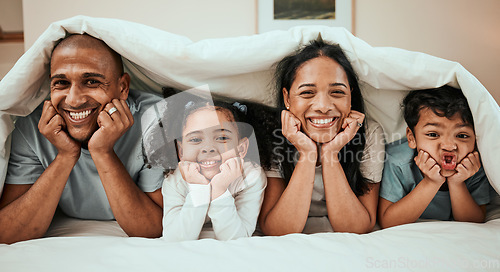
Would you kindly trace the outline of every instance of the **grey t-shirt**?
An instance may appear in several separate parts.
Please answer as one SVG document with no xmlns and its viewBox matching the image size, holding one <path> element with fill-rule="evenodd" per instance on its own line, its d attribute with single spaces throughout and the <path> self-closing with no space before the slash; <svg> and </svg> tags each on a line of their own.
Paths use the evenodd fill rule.
<svg viewBox="0 0 500 272">
<path fill-rule="evenodd" d="M 57 149 L 41 134 L 37 128 L 42 111 L 43 103 L 28 116 L 17 120 L 15 129 L 12 134 L 12 146 L 5 184 L 33 184 L 56 157 Z M 88 150 L 82 148 L 80 157 L 70 174 L 59 203 L 60 208 L 69 216 L 85 219 L 106 220 L 112 220 L 114 217 L 96 168 Z M 132 179 L 143 192 L 153 192 L 161 187 L 163 180 L 163 171 L 159 169 L 150 169 L 145 165 L 142 147 L 141 116 L 143 112 L 162 99 L 157 96 L 143 92 L 130 90 L 127 102 L 134 118 L 134 124 L 116 143 L 114 147 L 115 152 L 129 173 Z"/>
</svg>

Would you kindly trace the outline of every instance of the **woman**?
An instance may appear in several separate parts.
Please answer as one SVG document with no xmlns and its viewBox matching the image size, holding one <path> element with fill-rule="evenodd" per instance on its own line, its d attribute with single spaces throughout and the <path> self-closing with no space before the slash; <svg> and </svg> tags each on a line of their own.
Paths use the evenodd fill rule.
<svg viewBox="0 0 500 272">
<path fill-rule="evenodd" d="M 379 124 L 369 120 L 363 123 L 365 117 L 362 98 L 356 75 L 349 61 L 339 46 L 326 43 L 322 41 L 314 41 L 306 47 L 280 61 L 276 67 L 276 83 L 280 98 L 282 134 L 291 144 L 283 139 L 273 151 L 274 155 L 279 158 L 279 170 L 267 171 L 268 183 L 259 220 L 261 230 L 268 235 L 280 235 L 303 232 L 308 233 L 329 231 L 361 233 L 366 233 L 372 230 L 376 222 L 376 215 L 379 187 L 383 168 L 384 150 L 383 131 Z"/>
</svg>

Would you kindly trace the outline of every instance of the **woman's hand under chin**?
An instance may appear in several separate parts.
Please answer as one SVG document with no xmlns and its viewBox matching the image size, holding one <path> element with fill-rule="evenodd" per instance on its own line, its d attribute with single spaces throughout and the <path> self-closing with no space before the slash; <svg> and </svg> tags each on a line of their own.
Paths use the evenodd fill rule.
<svg viewBox="0 0 500 272">
<path fill-rule="evenodd" d="M 365 116 L 364 114 L 353 110 L 349 114 L 344 120 L 342 124 L 342 128 L 340 132 L 328 143 L 324 143 L 321 147 L 321 156 L 326 156 L 330 157 L 333 155 L 337 155 L 340 151 L 348 142 L 352 140 L 361 126 L 358 124 L 363 124 Z"/>
<path fill-rule="evenodd" d="M 300 154 L 313 154 L 311 153 L 317 154 L 317 146 L 315 142 L 305 134 L 301 130 L 301 122 L 294 114 L 287 110 L 283 110 L 281 115 L 282 127 L 282 134 L 293 144 Z"/>
</svg>

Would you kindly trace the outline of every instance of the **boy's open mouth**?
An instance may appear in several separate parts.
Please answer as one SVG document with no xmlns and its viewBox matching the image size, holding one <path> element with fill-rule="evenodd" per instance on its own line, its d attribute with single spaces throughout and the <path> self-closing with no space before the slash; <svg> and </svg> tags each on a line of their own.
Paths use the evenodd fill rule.
<svg viewBox="0 0 500 272">
<path fill-rule="evenodd" d="M 455 154 L 449 153 L 445 154 L 443 154 L 442 159 L 442 163 L 441 167 L 445 170 L 454 170 L 456 167 L 457 162 L 457 158 Z"/>
</svg>

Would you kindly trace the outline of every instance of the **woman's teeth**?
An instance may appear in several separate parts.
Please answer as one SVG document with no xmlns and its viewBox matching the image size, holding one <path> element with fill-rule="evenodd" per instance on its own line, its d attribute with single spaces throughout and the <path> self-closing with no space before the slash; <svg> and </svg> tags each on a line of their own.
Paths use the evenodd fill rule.
<svg viewBox="0 0 500 272">
<path fill-rule="evenodd" d="M 312 123 L 317 124 L 326 124 L 332 122 L 334 118 L 329 118 L 327 119 L 310 119 Z"/>
<path fill-rule="evenodd" d="M 76 112 L 69 112 L 71 118 L 75 120 L 85 119 L 85 118 L 89 116 L 92 111 L 93 110 L 84 110 L 86 111 Z"/>
</svg>

